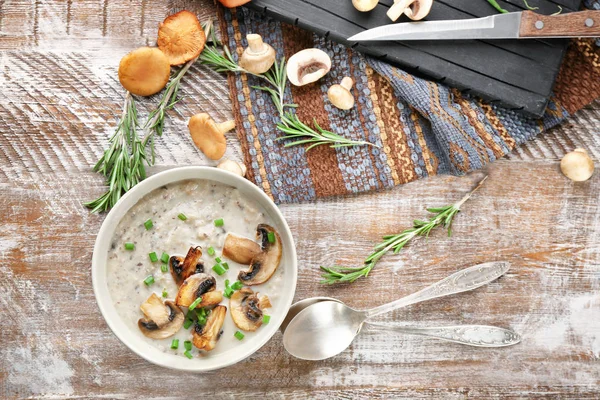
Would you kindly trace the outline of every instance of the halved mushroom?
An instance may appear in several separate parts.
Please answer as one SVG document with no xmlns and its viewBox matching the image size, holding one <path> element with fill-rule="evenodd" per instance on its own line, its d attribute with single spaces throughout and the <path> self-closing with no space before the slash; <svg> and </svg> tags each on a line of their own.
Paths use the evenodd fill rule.
<svg viewBox="0 0 600 400">
<path fill-rule="evenodd" d="M 164 339 L 172 336 L 179 331 L 183 324 L 185 318 L 181 309 L 171 301 L 166 301 L 163 305 L 162 301 L 154 292 L 140 307 L 145 316 L 138 321 L 138 326 L 142 333 L 146 336 L 153 339 Z"/>
<path fill-rule="evenodd" d="M 395 0 L 393 5 L 388 9 L 387 15 L 392 21 L 396 21 L 402 14 L 406 14 L 411 20 L 420 20 L 427 16 L 432 8 L 433 0 Z"/>
<path fill-rule="evenodd" d="M 171 274 L 177 285 L 179 286 L 189 277 L 194 274 L 204 272 L 204 266 L 201 260 L 202 253 L 201 246 L 191 247 L 190 248 L 185 258 L 178 256 L 172 256 L 169 260 L 169 265 L 171 272 Z"/>
<path fill-rule="evenodd" d="M 312 48 L 300 51 L 291 56 L 287 65 L 287 76 L 291 83 L 296 86 L 302 86 L 317 81 L 328 73 L 331 68 L 331 60 L 327 53 L 319 49 Z"/>
<path fill-rule="evenodd" d="M 279 266 L 282 254 L 282 245 L 280 237 L 273 227 L 265 224 L 259 224 L 257 228 L 257 240 L 260 244 L 261 252 L 250 260 L 250 267 L 248 271 L 240 271 L 238 278 L 242 283 L 249 286 L 261 284 L 269 280 Z"/>
<path fill-rule="evenodd" d="M 223 297 L 221 291 L 215 291 L 216 285 L 216 281 L 214 277 L 204 273 L 197 273 L 187 278 L 180 287 L 175 300 L 175 304 L 179 306 L 189 307 L 198 297 L 202 298 L 201 302 L 195 306 L 197 308 L 205 307 L 215 305 L 221 302 Z"/>
<path fill-rule="evenodd" d="M 254 74 L 262 74 L 268 71 L 273 65 L 276 57 L 275 50 L 268 44 L 263 42 L 263 40 L 261 36 L 257 34 L 247 34 L 248 47 L 244 51 L 240 58 L 239 65 L 246 70 Z"/>
<path fill-rule="evenodd" d="M 228 233 L 227 237 L 226 237 L 222 253 L 224 257 L 228 258 L 235 262 L 246 265 L 249 265 L 254 258 L 262 252 L 260 245 L 253 240 L 230 233 Z"/>
<path fill-rule="evenodd" d="M 245 287 L 232 294 L 230 301 L 230 308 L 233 321 L 239 329 L 246 331 L 255 331 L 263 324 L 263 309 L 271 306 L 270 302 L 267 296 L 262 296 L 259 300 L 257 293 L 253 292 L 250 288 Z"/>
<path fill-rule="evenodd" d="M 213 309 L 208 317 L 205 325 L 203 326 L 196 324 L 193 330 L 193 343 L 195 347 L 208 351 L 212 351 L 221 335 L 221 330 L 224 323 L 227 307 L 220 305 Z"/>
</svg>

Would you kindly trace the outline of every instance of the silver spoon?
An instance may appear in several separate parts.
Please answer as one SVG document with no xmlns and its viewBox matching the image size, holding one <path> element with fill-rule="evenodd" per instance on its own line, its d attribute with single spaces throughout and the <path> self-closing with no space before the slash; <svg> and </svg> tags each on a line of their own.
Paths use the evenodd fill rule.
<svg viewBox="0 0 600 400">
<path fill-rule="evenodd" d="M 388 331 L 425 336 L 478 347 L 500 347 L 507 346 L 518 343 L 520 339 L 516 337 L 514 332 L 501 328 L 479 325 L 467 325 L 443 327 L 434 327 L 422 328 L 407 326 L 398 326 L 382 324 L 365 321 L 364 323 L 369 330 L 375 331 L 379 330 Z M 291 306 L 285 319 L 280 327 L 280 331 L 284 334 L 288 325 L 299 312 L 311 305 L 324 301 L 332 301 L 342 303 L 337 299 L 326 297 L 313 297 L 296 302 Z M 484 341 L 480 334 L 482 330 L 487 330 L 486 337 L 493 334 L 496 338 L 495 341 L 490 343 Z M 479 335 L 474 338 L 474 334 Z"/>
<path fill-rule="evenodd" d="M 293 318 L 286 318 L 284 330 L 284 346 L 289 353 L 301 359 L 318 360 L 328 358 L 338 354 L 349 346 L 362 327 L 366 319 L 383 314 L 408 305 L 435 298 L 471 290 L 489 283 L 505 273 L 511 265 L 504 262 L 492 262 L 471 267 L 460 271 L 418 292 L 388 304 L 364 311 L 355 310 L 336 300 L 305 299 L 303 305 L 309 304 Z M 442 339 L 456 341 L 466 344 L 480 343 L 479 345 L 493 346 L 498 345 L 504 346 L 518 343 L 521 339 L 511 331 L 494 331 L 491 336 L 488 328 L 499 329 L 501 328 L 474 326 L 431 328 L 390 327 L 384 325 L 376 325 L 381 329 L 401 330 L 407 333 L 424 334 Z M 463 329 L 469 336 L 460 336 L 456 329 Z M 308 303 L 317 300 L 312 304 Z M 474 332 L 479 336 L 475 337 Z"/>
</svg>

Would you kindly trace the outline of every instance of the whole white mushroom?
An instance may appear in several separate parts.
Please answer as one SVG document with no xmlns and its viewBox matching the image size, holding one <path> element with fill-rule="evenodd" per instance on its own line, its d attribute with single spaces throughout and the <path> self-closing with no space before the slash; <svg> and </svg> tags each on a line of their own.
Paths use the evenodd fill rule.
<svg viewBox="0 0 600 400">
<path fill-rule="evenodd" d="M 570 179 L 577 182 L 588 180 L 593 174 L 594 170 L 594 162 L 584 149 L 575 149 L 575 150 L 565 155 L 560 162 L 560 167 L 563 174 Z"/>
</svg>

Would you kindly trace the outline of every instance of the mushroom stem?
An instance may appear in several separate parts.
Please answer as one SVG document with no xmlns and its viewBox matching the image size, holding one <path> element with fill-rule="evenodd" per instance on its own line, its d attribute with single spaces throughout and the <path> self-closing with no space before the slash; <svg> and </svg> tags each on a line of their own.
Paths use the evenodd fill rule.
<svg viewBox="0 0 600 400">
<path fill-rule="evenodd" d="M 353 86 L 354 82 L 352 78 L 348 77 L 344 77 L 341 82 L 340 85 L 349 91 L 350 91 Z"/>
<path fill-rule="evenodd" d="M 251 52 L 259 53 L 263 51 L 264 47 L 263 45 L 264 43 L 261 36 L 257 34 L 249 34 L 247 35 L 248 47 L 253 51 Z"/>
<path fill-rule="evenodd" d="M 233 120 L 228 120 L 228 121 L 220 123 L 217 123 L 216 125 L 219 131 L 224 134 L 234 129 L 235 127 L 235 121 Z"/>
<path fill-rule="evenodd" d="M 407 7 L 414 1 L 408 0 L 396 0 L 392 6 L 388 9 L 387 15 L 392 21 L 396 21 L 397 20 L 407 11 Z"/>
</svg>

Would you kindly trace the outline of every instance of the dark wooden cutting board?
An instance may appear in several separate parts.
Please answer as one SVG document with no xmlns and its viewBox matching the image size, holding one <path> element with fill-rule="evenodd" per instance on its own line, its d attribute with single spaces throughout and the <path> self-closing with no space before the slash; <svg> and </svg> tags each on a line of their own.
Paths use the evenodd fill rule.
<svg viewBox="0 0 600 400">
<path fill-rule="evenodd" d="M 293 24 L 398 66 L 406 70 L 435 80 L 513 109 L 518 109 L 540 117 L 546 108 L 568 41 L 564 40 L 483 40 L 449 41 L 382 42 L 360 43 L 348 42 L 347 38 L 364 30 L 392 22 L 385 15 L 393 0 L 383 0 L 371 13 L 361 13 L 354 9 L 351 0 L 254 0 L 246 6 L 279 20 Z M 434 0 L 434 5 L 426 20 L 461 19 L 481 17 L 498 13 L 486 0 Z M 579 9 L 582 0 L 529 0 L 528 5 L 539 8 L 538 13 L 549 14 L 557 12 L 561 6 L 564 13 Z M 498 1 L 502 7 L 510 11 L 521 11 L 526 8 L 523 0 Z M 398 22 L 407 22 L 408 18 L 402 17 Z"/>
</svg>

